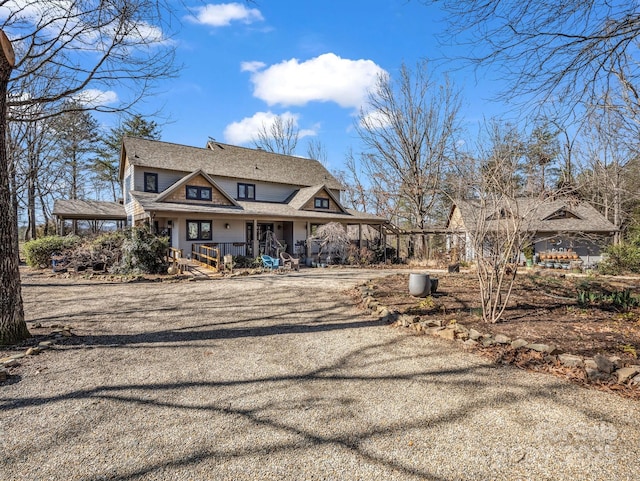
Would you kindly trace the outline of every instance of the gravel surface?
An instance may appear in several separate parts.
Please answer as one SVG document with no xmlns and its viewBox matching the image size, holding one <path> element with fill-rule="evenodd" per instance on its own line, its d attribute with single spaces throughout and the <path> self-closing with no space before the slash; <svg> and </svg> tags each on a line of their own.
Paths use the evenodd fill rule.
<svg viewBox="0 0 640 481">
<path fill-rule="evenodd" d="M 0 481 L 35 480 L 486 480 L 490 479 L 609 480 L 637 479 L 640 471 L 640 404 L 609 394 L 581 388 L 551 376 L 491 365 L 488 361 L 450 343 L 381 324 L 356 309 L 344 290 L 362 281 L 388 272 L 351 269 L 306 269 L 298 272 L 193 282 L 111 283 L 55 278 L 29 272 L 23 276 L 26 319 L 43 325 L 70 324 L 76 336 L 12 369 L 11 381 L 0 384 Z"/>
</svg>

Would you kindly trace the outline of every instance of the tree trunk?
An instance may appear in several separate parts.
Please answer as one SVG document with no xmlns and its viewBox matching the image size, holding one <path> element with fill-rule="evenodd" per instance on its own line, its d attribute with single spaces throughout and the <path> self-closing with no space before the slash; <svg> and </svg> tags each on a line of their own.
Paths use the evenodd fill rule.
<svg viewBox="0 0 640 481">
<path fill-rule="evenodd" d="M 28 227 L 25 233 L 25 240 L 30 240 L 36 238 L 36 191 L 35 180 L 33 175 L 33 171 L 30 171 L 28 175 L 27 189 L 28 219 Z"/>
<path fill-rule="evenodd" d="M 0 30 L 0 42 L 2 49 L 0 56 L 0 344 L 12 344 L 30 337 L 24 318 L 24 314 L 19 269 L 19 253 L 15 246 L 16 231 L 17 227 L 13 210 L 9 179 L 8 158 L 6 148 L 6 102 L 8 82 L 15 60 L 12 47 L 4 32 Z"/>
</svg>

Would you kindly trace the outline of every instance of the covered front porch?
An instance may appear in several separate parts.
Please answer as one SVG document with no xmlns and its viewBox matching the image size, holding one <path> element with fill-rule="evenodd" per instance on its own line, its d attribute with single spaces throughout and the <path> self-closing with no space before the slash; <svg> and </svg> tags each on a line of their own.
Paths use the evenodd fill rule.
<svg viewBox="0 0 640 481">
<path fill-rule="evenodd" d="M 170 237 L 170 246 L 181 250 L 187 255 L 203 245 L 218 249 L 220 256 L 231 255 L 235 257 L 256 257 L 264 254 L 277 257 L 281 252 L 285 252 L 297 258 L 311 258 L 318 254 L 319 245 L 307 241 L 312 238 L 319 226 L 335 220 L 321 219 L 309 219 L 305 220 L 273 218 L 221 218 L 207 219 L 192 215 L 185 217 L 165 215 L 159 213 L 147 220 L 157 233 Z M 356 236 L 352 236 L 352 244 L 358 248 L 377 242 L 385 242 L 388 230 L 383 223 L 376 224 L 345 222 L 339 222 L 346 229 L 355 225 Z M 143 223 L 145 219 L 137 219 L 136 224 Z M 371 239 L 373 231 L 375 239 Z"/>
</svg>

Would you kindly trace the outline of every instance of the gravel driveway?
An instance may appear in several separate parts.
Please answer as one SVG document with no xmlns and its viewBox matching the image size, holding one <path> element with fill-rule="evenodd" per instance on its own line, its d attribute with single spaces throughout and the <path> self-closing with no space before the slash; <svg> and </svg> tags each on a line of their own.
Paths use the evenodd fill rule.
<svg viewBox="0 0 640 481">
<path fill-rule="evenodd" d="M 636 480 L 640 471 L 640 405 L 613 395 L 581 388 L 551 376 L 493 366 L 486 360 L 446 342 L 384 325 L 358 311 L 343 291 L 361 281 L 389 272 L 341 269 L 307 269 L 297 273 L 177 283 L 102 283 L 25 274 L 23 293 L 28 320 L 44 325 L 70 324 L 77 336 L 38 356 L 26 358 L 10 382 L 0 385 L 0 480 L 408 480 L 499 479 Z"/>
</svg>

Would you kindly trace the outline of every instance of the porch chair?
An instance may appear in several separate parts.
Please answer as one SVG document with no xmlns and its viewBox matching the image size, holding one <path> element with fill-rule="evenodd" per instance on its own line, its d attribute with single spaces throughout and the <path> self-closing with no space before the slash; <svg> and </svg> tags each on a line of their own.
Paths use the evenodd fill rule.
<svg viewBox="0 0 640 481">
<path fill-rule="evenodd" d="M 266 255 L 261 255 L 261 258 L 263 265 L 264 268 L 270 270 L 277 269 L 279 266 L 279 259 Z"/>
<path fill-rule="evenodd" d="M 297 271 L 299 270 L 299 259 L 293 257 L 289 254 L 285 252 L 281 252 L 280 254 L 280 258 L 282 262 L 282 266 L 286 268 L 293 269 Z"/>
</svg>

